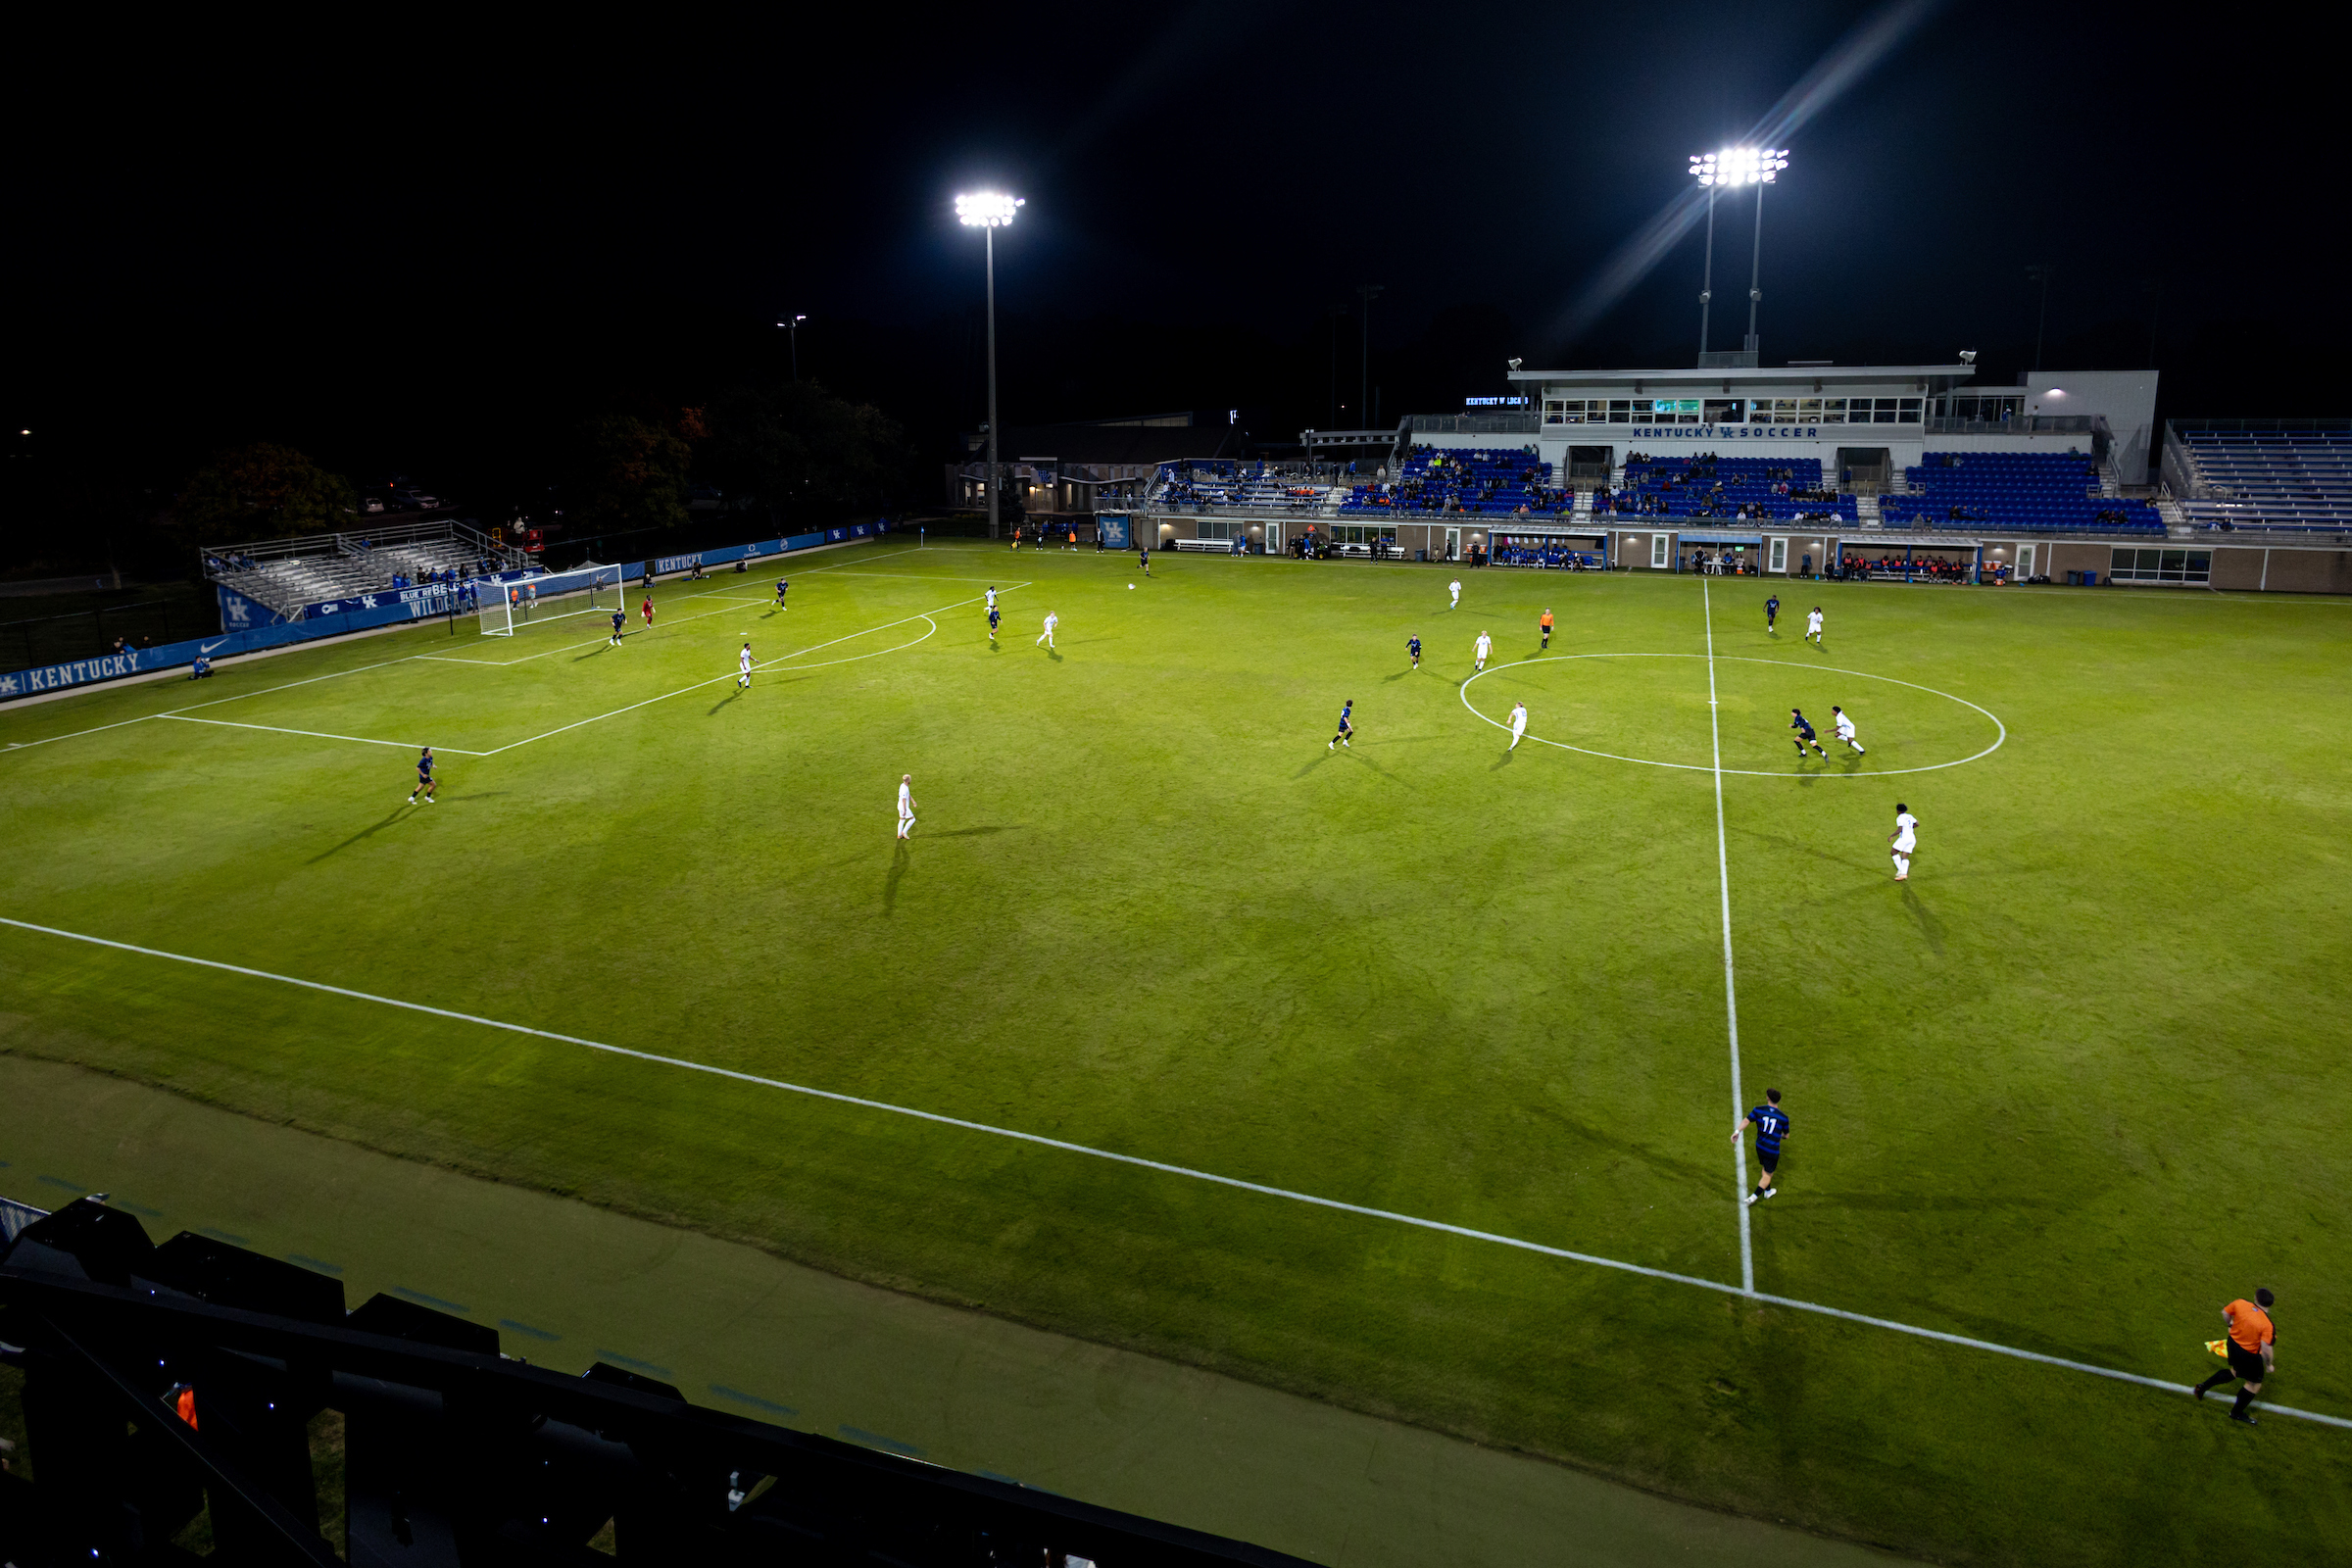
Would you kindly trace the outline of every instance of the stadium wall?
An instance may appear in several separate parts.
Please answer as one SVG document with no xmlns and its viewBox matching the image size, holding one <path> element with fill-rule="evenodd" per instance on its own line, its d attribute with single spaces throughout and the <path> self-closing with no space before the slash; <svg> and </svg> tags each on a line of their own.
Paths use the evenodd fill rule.
<svg viewBox="0 0 2352 1568">
<path fill-rule="evenodd" d="M 200 657 L 218 659 L 384 627 L 403 621 L 435 618 L 471 609 L 458 604 L 454 590 L 434 588 L 400 590 L 303 607 L 302 617 L 280 621 L 266 606 L 224 587 L 220 589 L 224 627 L 220 635 L 0 674 L 0 703 L 191 664 Z M 889 532 L 892 524 L 885 520 L 652 560 L 654 576 L 805 550 Z M 619 577 L 625 582 L 646 577 L 646 561 L 622 564 Z M 522 581 L 509 573 L 502 581 Z"/>
</svg>

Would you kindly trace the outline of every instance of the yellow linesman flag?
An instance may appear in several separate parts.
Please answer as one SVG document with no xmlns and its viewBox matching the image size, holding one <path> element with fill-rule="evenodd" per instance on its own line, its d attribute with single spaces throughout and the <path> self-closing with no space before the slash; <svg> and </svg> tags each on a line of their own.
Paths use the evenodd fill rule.
<svg viewBox="0 0 2352 1568">
<path fill-rule="evenodd" d="M 2206 1348 L 2213 1355 L 2227 1359 L 2227 1341 L 2218 1339 L 2207 1343 Z"/>
</svg>

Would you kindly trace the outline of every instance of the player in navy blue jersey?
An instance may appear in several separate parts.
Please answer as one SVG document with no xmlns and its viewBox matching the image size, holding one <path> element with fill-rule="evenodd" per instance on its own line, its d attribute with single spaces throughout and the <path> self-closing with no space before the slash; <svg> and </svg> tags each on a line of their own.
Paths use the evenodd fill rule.
<svg viewBox="0 0 2352 1568">
<path fill-rule="evenodd" d="M 1413 669 L 1417 670 L 1420 664 L 1422 654 L 1421 640 L 1415 635 L 1408 637 L 1407 647 Z"/>
<path fill-rule="evenodd" d="M 1777 594 L 1768 597 L 1765 607 L 1767 617 L 1767 629 L 1769 634 L 1777 635 L 1775 624 L 1780 604 Z"/>
<path fill-rule="evenodd" d="M 1327 752 L 1341 745 L 1349 744 L 1352 733 L 1351 715 L 1352 699 L 1346 702 L 1338 721 L 1338 731 L 1331 742 L 1327 744 Z"/>
<path fill-rule="evenodd" d="M 1742 1133 L 1752 1126 L 1755 1130 L 1755 1147 L 1761 1173 L 1756 1186 L 1743 1201 L 1749 1205 L 1775 1195 L 1774 1176 L 1784 1142 L 1789 1134 L 1790 1118 L 1780 1108 L 1781 1091 L 1769 1088 L 1766 1092 L 1767 1103 L 1754 1107 L 1733 1132 L 1732 1141 L 1737 1145 Z"/>
<path fill-rule="evenodd" d="M 1793 743 L 1800 760 L 1804 755 L 1807 745 L 1811 745 L 1816 754 L 1826 760 L 1826 752 L 1818 743 L 1814 728 L 1798 709 L 1791 708 L 1791 729 L 1796 732 Z"/>
<path fill-rule="evenodd" d="M 989 635 L 992 645 L 996 644 L 1001 620 L 1001 611 L 992 604 L 987 612 Z"/>
<path fill-rule="evenodd" d="M 776 598 L 776 608 L 783 611 L 786 607 L 786 598 L 788 587 L 788 580 L 778 580 L 775 590 Z"/>
<path fill-rule="evenodd" d="M 426 804 L 432 804 L 435 785 L 433 774 L 434 760 L 429 746 L 421 749 L 416 764 L 417 782 L 409 799 L 408 804 L 416 804 L 419 793 L 423 795 Z"/>
<path fill-rule="evenodd" d="M 625 619 L 625 612 L 616 607 L 611 614 L 612 631 L 609 646 L 621 646 Z"/>
</svg>

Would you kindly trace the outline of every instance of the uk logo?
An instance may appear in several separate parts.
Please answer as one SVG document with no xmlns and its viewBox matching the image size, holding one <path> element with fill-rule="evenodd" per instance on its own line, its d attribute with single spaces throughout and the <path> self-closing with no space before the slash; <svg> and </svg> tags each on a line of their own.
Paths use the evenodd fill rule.
<svg viewBox="0 0 2352 1568">
<path fill-rule="evenodd" d="M 18 677 L 14 675 L 0 675 L 0 697 L 5 697 L 18 695 L 21 689 Z"/>
<path fill-rule="evenodd" d="M 367 595 L 362 597 L 362 608 L 368 610 L 378 608 L 376 595 Z"/>
</svg>

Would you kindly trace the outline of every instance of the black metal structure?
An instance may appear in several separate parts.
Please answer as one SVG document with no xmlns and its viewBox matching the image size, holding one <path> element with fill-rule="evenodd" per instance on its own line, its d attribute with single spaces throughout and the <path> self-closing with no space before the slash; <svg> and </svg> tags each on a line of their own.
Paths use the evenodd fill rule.
<svg viewBox="0 0 2352 1568">
<path fill-rule="evenodd" d="M 1299 1564 L 1282 1553 L 692 1405 L 673 1387 L 601 1363 L 575 1378 L 501 1355 L 495 1330 L 381 1294 L 346 1314 L 339 1281 L 190 1232 L 155 1246 L 135 1217 L 86 1198 L 25 1227 L 0 1256 L 0 1355 L 24 1369 L 27 1435 L 35 1481 L 0 1475 L 0 1558 L 19 1565 L 177 1563 L 201 1560 L 170 1543 L 209 1503 L 216 1564 L 330 1564 L 344 1561 L 319 1534 L 307 1426 L 326 1407 L 345 1417 L 348 1562 L 368 1568 L 598 1564 L 758 1564 L 1155 1568 Z M 192 1389 L 192 1425 L 172 1397 Z M 611 1522 L 612 1552 L 590 1548 Z"/>
</svg>

